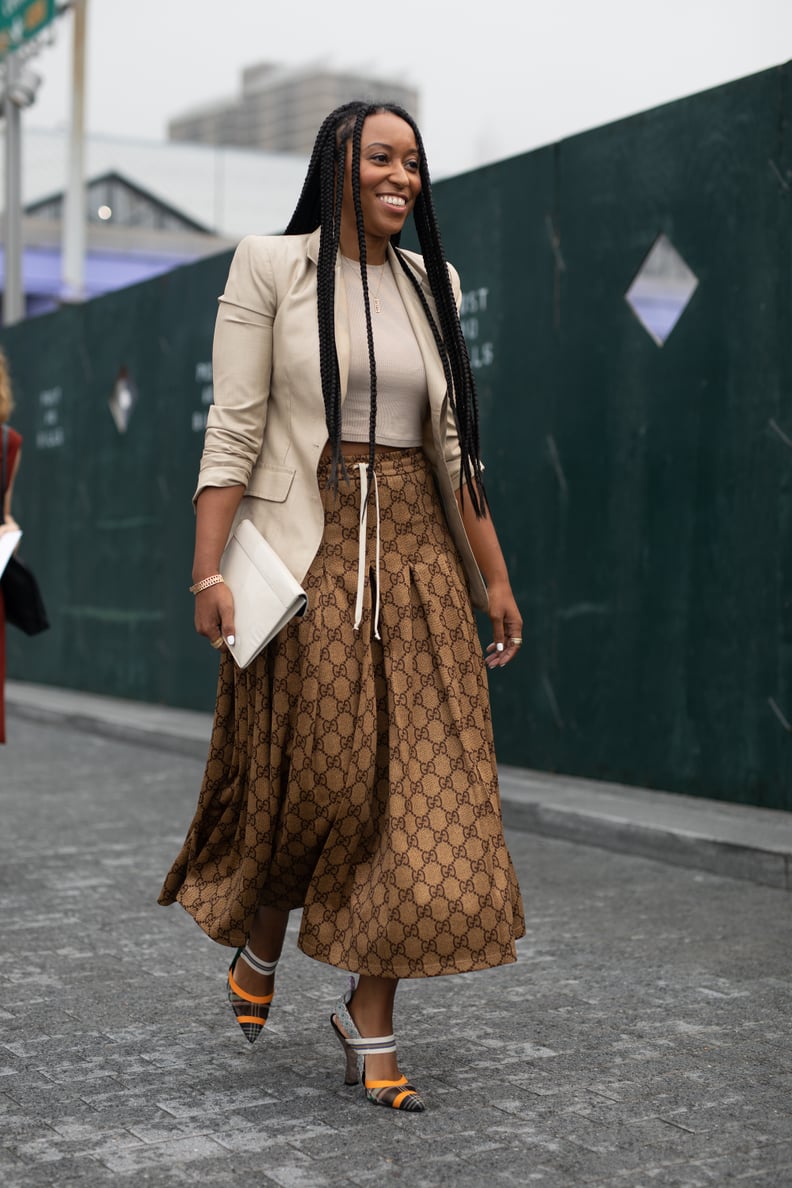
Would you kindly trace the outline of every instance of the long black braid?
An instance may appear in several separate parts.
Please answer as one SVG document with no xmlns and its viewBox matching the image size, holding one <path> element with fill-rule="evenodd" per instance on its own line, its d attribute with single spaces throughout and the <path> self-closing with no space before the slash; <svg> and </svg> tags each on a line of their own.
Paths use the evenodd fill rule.
<svg viewBox="0 0 792 1188">
<path fill-rule="evenodd" d="M 434 318 L 419 278 L 398 247 L 399 235 L 390 239 L 400 265 L 416 291 L 430 326 L 443 366 L 449 397 L 458 429 L 461 451 L 460 491 L 468 490 L 476 516 L 483 516 L 486 505 L 479 454 L 479 420 L 475 384 L 439 233 L 422 139 L 414 120 L 403 108 L 393 103 L 371 104 L 355 101 L 337 108 L 324 120 L 317 135 L 300 198 L 285 234 L 302 234 L 321 228 L 317 273 L 317 307 L 321 378 L 332 457 L 329 479 L 334 487 L 345 473 L 341 444 L 341 392 L 335 340 L 335 271 L 340 235 L 340 210 L 346 156 L 350 139 L 352 148 L 351 177 L 360 259 L 370 371 L 369 471 L 373 469 L 375 453 L 377 382 L 366 260 L 366 245 L 360 196 L 360 162 L 362 125 L 369 115 L 389 112 L 404 120 L 414 132 L 419 153 L 421 188 L 413 213 L 430 291 L 438 314 Z"/>
</svg>

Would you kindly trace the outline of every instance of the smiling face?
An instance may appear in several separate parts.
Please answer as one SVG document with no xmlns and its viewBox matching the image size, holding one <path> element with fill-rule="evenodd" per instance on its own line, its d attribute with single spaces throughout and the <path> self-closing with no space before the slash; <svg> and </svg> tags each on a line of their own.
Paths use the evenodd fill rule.
<svg viewBox="0 0 792 1188">
<path fill-rule="evenodd" d="M 367 256 L 370 263 L 384 262 L 388 239 L 401 230 L 421 191 L 420 162 L 415 136 L 409 124 L 391 112 L 381 112 L 367 117 L 362 126 L 360 164 L 360 198 L 366 238 Z M 340 249 L 346 256 L 357 259 L 359 253 L 352 187 L 352 145 L 350 137 L 346 152 L 341 217 Z"/>
</svg>

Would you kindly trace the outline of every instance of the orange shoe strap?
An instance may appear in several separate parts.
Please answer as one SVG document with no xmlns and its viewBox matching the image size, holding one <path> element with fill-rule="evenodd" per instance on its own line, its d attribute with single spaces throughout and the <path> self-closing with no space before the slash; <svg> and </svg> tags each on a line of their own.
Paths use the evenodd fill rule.
<svg viewBox="0 0 792 1188">
<path fill-rule="evenodd" d="M 274 991 L 268 995 L 264 996 L 253 996 L 238 986 L 230 970 L 228 976 L 228 983 L 233 992 L 245 1001 L 254 1004 L 263 1005 L 267 1005 L 271 1003 L 274 997 Z"/>
<path fill-rule="evenodd" d="M 365 1080 L 365 1087 L 368 1089 L 393 1088 L 398 1088 L 407 1085 L 407 1077 L 403 1075 L 399 1080 Z"/>
</svg>

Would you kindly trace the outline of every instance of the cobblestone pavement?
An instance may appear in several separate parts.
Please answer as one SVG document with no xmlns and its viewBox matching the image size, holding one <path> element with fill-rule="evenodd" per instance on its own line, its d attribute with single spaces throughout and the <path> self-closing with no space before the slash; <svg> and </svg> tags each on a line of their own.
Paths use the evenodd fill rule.
<svg viewBox="0 0 792 1188">
<path fill-rule="evenodd" d="M 396 1008 L 401 1061 L 426 1098 L 425 1115 L 399 1115 L 371 1106 L 342 1084 L 341 1052 L 327 1021 L 344 976 L 298 953 L 293 919 L 270 1021 L 260 1042 L 249 1047 L 235 1024 L 223 988 L 228 952 L 210 943 L 180 908 L 161 909 L 154 904 L 161 879 L 183 836 L 194 806 L 202 764 L 194 759 L 10 717 L 10 744 L 0 752 L 0 1182 L 7 1188 L 77 1185 L 277 1185 L 288 1188 L 405 1183 L 417 1188 L 505 1185 L 617 1186 L 792 1185 L 792 917 L 788 893 L 517 831 L 508 835 L 526 901 L 529 927 L 516 965 L 485 973 L 402 983 Z"/>
</svg>

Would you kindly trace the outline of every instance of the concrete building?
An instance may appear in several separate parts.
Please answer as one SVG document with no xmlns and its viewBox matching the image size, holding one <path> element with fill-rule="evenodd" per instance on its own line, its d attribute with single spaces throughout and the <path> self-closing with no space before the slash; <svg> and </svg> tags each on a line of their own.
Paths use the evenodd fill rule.
<svg viewBox="0 0 792 1188">
<path fill-rule="evenodd" d="M 129 140 L 93 135 L 86 137 L 86 244 L 84 296 L 88 298 L 141 281 L 195 260 L 230 248 L 246 233 L 266 234 L 282 232 L 297 202 L 307 166 L 306 156 L 267 153 L 224 147 Z M 66 174 L 68 142 L 66 131 L 26 129 L 23 149 L 23 197 L 24 209 L 22 275 L 27 317 L 57 308 L 62 298 L 62 190 Z M 4 286 L 5 266 L 4 244 L 0 241 L 0 292 Z M 0 158 L 0 194 L 3 182 L 3 162 Z"/>
<path fill-rule="evenodd" d="M 416 89 L 397 82 L 351 73 L 333 71 L 320 67 L 289 68 L 270 63 L 261 63 L 243 70 L 241 95 L 233 99 L 216 102 L 174 117 L 168 125 L 169 140 L 241 146 L 272 152 L 309 153 L 322 120 L 333 108 L 353 99 L 397 102 L 418 119 L 418 93 Z"/>
</svg>

